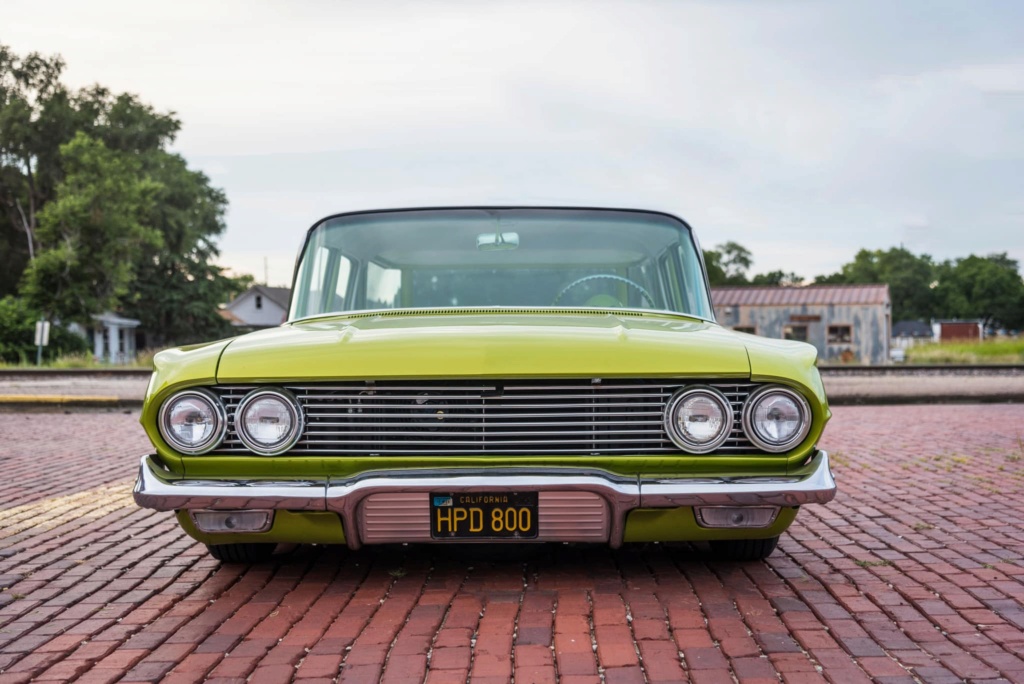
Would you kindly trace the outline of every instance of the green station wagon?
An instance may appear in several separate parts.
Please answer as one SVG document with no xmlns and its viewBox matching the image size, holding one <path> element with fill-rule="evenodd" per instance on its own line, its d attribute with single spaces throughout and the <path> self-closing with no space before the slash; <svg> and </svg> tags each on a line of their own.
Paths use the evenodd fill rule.
<svg viewBox="0 0 1024 684">
<path fill-rule="evenodd" d="M 830 416 L 811 345 L 737 333 L 716 325 L 701 251 L 688 224 L 671 215 L 650 211 L 578 208 L 465 207 L 375 211 L 332 215 L 310 228 L 297 264 L 288 321 L 277 328 L 158 354 L 141 419 L 156 451 L 143 457 L 134 495 L 139 506 L 174 512 L 181 526 L 221 561 L 252 562 L 269 556 L 278 543 L 344 544 L 353 550 L 367 544 L 589 542 L 619 547 L 628 542 L 706 541 L 723 557 L 748 561 L 768 556 L 803 504 L 829 502 L 836 492 L 827 454 L 816 446 Z"/>
</svg>

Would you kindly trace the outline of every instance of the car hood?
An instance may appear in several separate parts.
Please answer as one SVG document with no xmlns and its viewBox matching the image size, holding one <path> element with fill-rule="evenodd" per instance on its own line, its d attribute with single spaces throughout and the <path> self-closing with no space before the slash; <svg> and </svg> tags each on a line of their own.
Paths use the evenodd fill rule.
<svg viewBox="0 0 1024 684">
<path fill-rule="evenodd" d="M 300 321 L 236 338 L 223 350 L 216 377 L 220 383 L 302 381 L 349 379 L 488 377 L 749 377 L 751 368 L 742 337 L 709 322 L 680 316 L 634 312 L 458 311 L 431 312 L 398 310 Z"/>
</svg>

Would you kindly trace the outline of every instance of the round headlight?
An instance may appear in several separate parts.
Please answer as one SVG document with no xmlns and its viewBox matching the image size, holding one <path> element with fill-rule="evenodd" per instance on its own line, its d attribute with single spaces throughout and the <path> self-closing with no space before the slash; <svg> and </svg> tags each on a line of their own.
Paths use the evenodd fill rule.
<svg viewBox="0 0 1024 684">
<path fill-rule="evenodd" d="M 765 451 L 774 452 L 786 451 L 800 443 L 808 433 L 811 421 L 811 413 L 809 404 L 803 396 L 793 390 L 779 386 L 768 386 L 757 391 L 748 398 L 743 415 L 743 426 L 747 436 L 753 444 Z"/>
<path fill-rule="evenodd" d="M 691 453 L 705 453 L 715 450 L 724 443 L 732 429 L 733 423 L 733 415 L 731 406 L 728 401 L 720 392 L 709 387 L 695 387 L 682 390 L 673 396 L 667 407 L 665 417 L 665 425 L 668 435 L 678 447 Z"/>
<path fill-rule="evenodd" d="M 175 394 L 162 404 L 159 415 L 158 424 L 161 434 L 167 443 L 178 451 L 191 455 L 206 453 L 219 445 L 224 436 L 227 424 L 225 411 L 219 399 L 210 391 L 203 389 L 191 389 Z"/>
<path fill-rule="evenodd" d="M 235 414 L 235 428 L 239 438 L 247 448 L 260 455 L 277 455 L 285 452 L 293 446 L 301 436 L 303 425 L 303 416 L 301 408 L 295 398 L 290 392 L 280 389 L 258 389 L 251 392 L 242 399 Z"/>
</svg>

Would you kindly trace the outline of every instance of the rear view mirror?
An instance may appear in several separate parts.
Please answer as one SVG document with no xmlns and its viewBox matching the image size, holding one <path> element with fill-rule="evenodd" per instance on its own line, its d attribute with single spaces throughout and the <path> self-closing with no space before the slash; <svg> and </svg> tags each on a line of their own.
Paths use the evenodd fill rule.
<svg viewBox="0 0 1024 684">
<path fill-rule="evenodd" d="M 518 248 L 519 244 L 519 233 L 511 232 L 497 233 L 491 233 L 479 234 L 477 238 L 477 250 L 484 251 L 513 250 Z"/>
</svg>

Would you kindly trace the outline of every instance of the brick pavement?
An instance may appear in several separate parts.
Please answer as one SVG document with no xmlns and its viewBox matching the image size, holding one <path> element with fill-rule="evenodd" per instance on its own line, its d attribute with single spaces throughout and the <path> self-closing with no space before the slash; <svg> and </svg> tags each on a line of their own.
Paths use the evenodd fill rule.
<svg viewBox="0 0 1024 684">
<path fill-rule="evenodd" d="M 0 683 L 29 681 L 312 682 L 557 682 L 887 682 L 1024 681 L 1024 434 L 1024 405 L 949 406 L 838 407 L 822 445 L 831 450 L 841 494 L 827 507 L 806 507 L 773 556 L 763 563 L 731 564 L 714 561 L 698 546 L 649 544 L 616 551 L 594 547 L 377 547 L 354 553 L 335 547 L 302 547 L 265 565 L 248 568 L 221 566 L 178 530 L 170 515 L 136 508 L 130 498 L 132 476 L 146 441 L 134 413 L 0 414 Z"/>
</svg>

